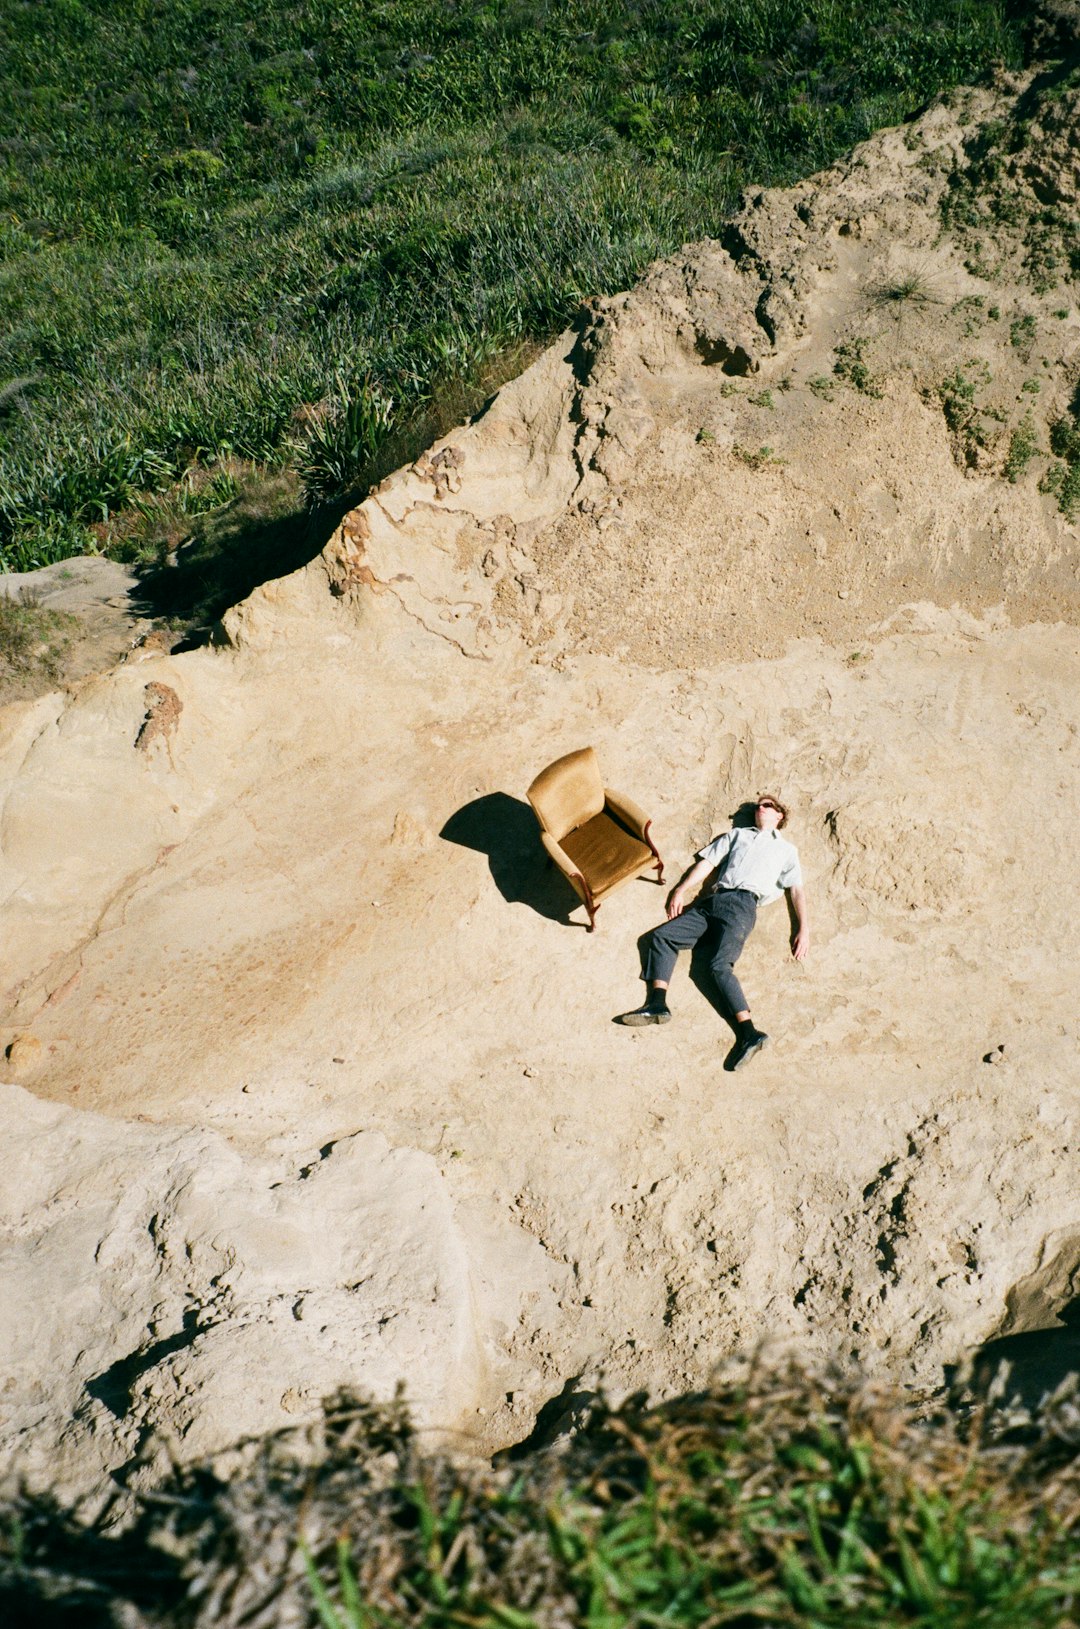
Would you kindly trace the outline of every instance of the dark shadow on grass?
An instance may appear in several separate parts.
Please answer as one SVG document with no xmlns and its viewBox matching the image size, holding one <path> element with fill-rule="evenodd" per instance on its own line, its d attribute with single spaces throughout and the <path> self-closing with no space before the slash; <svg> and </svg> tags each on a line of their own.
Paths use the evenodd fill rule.
<svg viewBox="0 0 1080 1629">
<path fill-rule="evenodd" d="M 440 836 L 447 841 L 487 855 L 492 878 L 503 898 L 510 903 L 522 902 L 547 919 L 569 926 L 571 913 L 580 903 L 562 875 L 549 863 L 541 845 L 538 824 L 530 806 L 500 791 L 483 795 L 455 812 L 441 829 Z"/>
<path fill-rule="evenodd" d="M 350 486 L 320 504 L 306 503 L 296 472 L 266 471 L 232 502 L 193 520 L 190 534 L 168 562 L 146 567 L 132 596 L 132 608 L 139 616 L 168 620 L 183 630 L 174 649 L 183 650 L 214 642 L 223 613 L 262 584 L 295 571 L 315 559 L 345 515 L 355 508 L 389 475 L 416 462 L 431 444 L 460 424 L 474 422 L 489 410 L 502 386 L 526 368 L 544 348 L 542 342 L 523 338 L 488 360 L 473 377 L 436 380 L 430 401 L 395 424 L 371 458 L 355 468 Z"/>
<path fill-rule="evenodd" d="M 109 1510 L 88 1524 L 49 1492 L 21 1495 L 20 1506 L 19 1561 L 11 1563 L 11 1545 L 0 1562 L 0 1621 L 12 1627 L 33 1625 L 33 1629 L 117 1629 L 118 1624 L 161 1624 L 176 1611 L 176 1604 L 185 1598 L 187 1584 L 181 1562 L 162 1547 L 150 1547 L 145 1540 L 146 1516 L 107 1532 Z"/>
<path fill-rule="evenodd" d="M 146 568 L 131 596 L 134 608 L 143 616 L 168 619 L 186 628 L 178 649 L 187 649 L 212 642 L 222 615 L 261 584 L 299 569 L 317 556 L 351 505 L 351 500 L 314 510 L 292 506 L 269 512 L 261 503 L 243 497 L 195 523 L 191 537 L 178 548 L 171 563 Z"/>
</svg>

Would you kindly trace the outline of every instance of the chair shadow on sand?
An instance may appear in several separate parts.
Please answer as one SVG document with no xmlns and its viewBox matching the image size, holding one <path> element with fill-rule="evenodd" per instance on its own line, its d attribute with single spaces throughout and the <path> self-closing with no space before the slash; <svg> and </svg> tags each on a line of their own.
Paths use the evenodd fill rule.
<svg viewBox="0 0 1080 1629">
<path fill-rule="evenodd" d="M 438 834 L 446 841 L 487 855 L 492 879 L 505 901 L 525 904 L 542 916 L 565 925 L 578 926 L 571 922 L 571 912 L 581 904 L 567 883 L 549 862 L 541 845 L 538 823 L 530 805 L 499 791 L 485 794 L 454 812 Z"/>
</svg>

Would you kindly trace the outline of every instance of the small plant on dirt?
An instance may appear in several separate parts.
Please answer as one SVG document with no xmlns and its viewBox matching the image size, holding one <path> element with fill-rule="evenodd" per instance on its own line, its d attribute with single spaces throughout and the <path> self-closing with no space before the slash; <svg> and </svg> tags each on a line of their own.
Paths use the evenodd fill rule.
<svg viewBox="0 0 1080 1629">
<path fill-rule="evenodd" d="M 954 457 L 965 466 L 973 467 L 981 462 L 981 453 L 996 446 L 1002 434 L 1001 428 L 1007 417 L 1004 409 L 996 405 L 978 405 L 976 398 L 979 390 L 990 384 L 992 375 L 986 363 L 978 358 L 971 358 L 938 383 L 935 394 L 942 408 L 948 428 L 954 434 Z"/>
<path fill-rule="evenodd" d="M 836 348 L 836 359 L 833 369 L 834 375 L 842 381 L 851 385 L 863 394 L 873 398 L 881 398 L 883 394 L 880 384 L 876 381 L 864 359 L 866 339 L 860 338 L 839 344 Z"/>
<path fill-rule="evenodd" d="M 1055 496 L 1062 514 L 1071 523 L 1080 516 L 1080 463 L 1074 464 L 1057 463 L 1046 471 L 1039 484 L 1039 491 Z"/>
<path fill-rule="evenodd" d="M 956 302 L 951 309 L 952 315 L 964 315 L 964 337 L 970 337 L 979 332 L 983 321 L 985 301 L 982 296 L 969 295 Z"/>
<path fill-rule="evenodd" d="M 1080 421 L 1074 416 L 1063 416 L 1053 423 L 1050 433 L 1051 452 L 1071 464 L 1080 463 Z"/>
<path fill-rule="evenodd" d="M 941 302 L 933 292 L 929 274 L 919 268 L 885 278 L 869 290 L 870 303 L 877 307 L 892 310 L 899 320 L 906 308 L 918 308 Z"/>
<path fill-rule="evenodd" d="M 1023 353 L 1025 361 L 1030 354 L 1036 332 L 1036 321 L 1034 316 L 1029 313 L 1013 321 L 1010 326 L 1010 342 L 1013 347 Z"/>
<path fill-rule="evenodd" d="M 764 389 L 756 394 L 752 394 L 747 397 L 748 403 L 753 406 L 773 410 L 775 403 L 770 389 Z"/>
<path fill-rule="evenodd" d="M 834 399 L 834 387 L 833 382 L 829 377 L 822 375 L 817 375 L 810 378 L 808 382 L 808 387 L 815 396 L 830 402 Z"/>
<path fill-rule="evenodd" d="M 1014 430 L 1010 439 L 1009 451 L 1004 466 L 1004 474 L 1009 481 L 1015 484 L 1031 459 L 1039 450 L 1033 412 L 1029 409 Z"/>
<path fill-rule="evenodd" d="M 736 442 L 732 449 L 733 455 L 749 467 L 756 470 L 770 464 L 781 465 L 784 461 L 776 456 L 770 446 L 764 445 L 755 450 L 746 447 Z"/>
<path fill-rule="evenodd" d="M 1080 517 L 1080 412 L 1075 398 L 1072 412 L 1056 420 L 1050 429 L 1050 451 L 1061 461 L 1046 471 L 1040 483 L 1040 491 L 1056 495 L 1061 512 L 1070 523 Z"/>
<path fill-rule="evenodd" d="M 959 432 L 969 421 L 973 415 L 976 392 L 979 381 L 958 367 L 953 373 L 945 377 L 938 385 L 937 392 L 949 430 Z"/>
<path fill-rule="evenodd" d="M 695 437 L 695 441 L 699 444 L 714 444 L 716 439 L 714 433 L 706 427 L 702 426 L 698 430 Z"/>
</svg>

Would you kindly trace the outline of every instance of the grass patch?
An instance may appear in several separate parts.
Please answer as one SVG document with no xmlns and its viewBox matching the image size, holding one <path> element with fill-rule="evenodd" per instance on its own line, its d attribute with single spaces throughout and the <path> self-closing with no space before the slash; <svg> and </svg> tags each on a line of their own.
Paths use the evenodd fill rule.
<svg viewBox="0 0 1080 1629">
<path fill-rule="evenodd" d="M 574 0 L 558 7 L 535 0 L 403 0 L 373 8 L 333 1 L 179 0 L 166 7 L 112 0 L 63 0 L 42 27 L 40 7 L 7 6 L 0 19 L 0 567 L 28 568 L 87 548 L 110 517 L 230 462 L 302 469 L 313 504 L 356 483 L 373 458 L 455 380 L 471 381 L 506 349 L 559 332 L 584 295 L 628 286 L 651 259 L 720 229 L 746 184 L 784 183 L 821 166 L 882 124 L 898 122 L 935 92 L 1021 58 L 1019 36 L 999 0 L 978 0 L 955 14 L 934 0 L 888 0 L 874 11 L 832 0 L 671 0 L 666 5 Z"/>
<path fill-rule="evenodd" d="M 1034 315 L 1028 313 L 1010 323 L 1010 344 L 1022 353 L 1023 360 L 1027 360 L 1030 355 L 1036 334 L 1037 327 Z"/>
<path fill-rule="evenodd" d="M 600 1403 L 565 1453 L 519 1455 L 495 1473 L 422 1455 L 402 1413 L 337 1400 L 316 1432 L 265 1439 L 230 1482 L 205 1467 L 176 1472 L 125 1524 L 110 1529 L 107 1510 L 84 1529 L 46 1498 L 26 1495 L 7 1505 L 0 1528 L 0 1586 L 22 1621 L 77 1622 L 116 1607 L 151 1629 L 216 1629 L 227 1621 L 262 1621 L 255 1609 L 272 1601 L 276 1621 L 338 1629 L 427 1629 L 656 1626 L 759 1625 L 1013 1629 L 1046 1629 L 1072 1620 L 1080 1585 L 1072 1526 L 1080 1508 L 1080 1485 L 1065 1406 L 1058 1426 L 1030 1427 L 1020 1447 L 993 1446 L 943 1414 L 919 1418 L 897 1401 L 861 1394 L 850 1385 L 793 1372 L 718 1382 L 710 1391 L 649 1409 L 636 1397 L 614 1412 Z"/>
<path fill-rule="evenodd" d="M 61 677 L 63 660 L 78 621 L 71 615 L 43 608 L 30 591 L 24 588 L 17 596 L 0 594 L 0 691 L 7 689 L 13 681 L 44 678 L 52 682 Z"/>
<path fill-rule="evenodd" d="M 931 275 L 922 270 L 915 269 L 883 279 L 869 290 L 870 305 L 892 311 L 899 321 L 907 308 L 920 309 L 932 304 L 943 303 L 933 291 Z"/>
</svg>

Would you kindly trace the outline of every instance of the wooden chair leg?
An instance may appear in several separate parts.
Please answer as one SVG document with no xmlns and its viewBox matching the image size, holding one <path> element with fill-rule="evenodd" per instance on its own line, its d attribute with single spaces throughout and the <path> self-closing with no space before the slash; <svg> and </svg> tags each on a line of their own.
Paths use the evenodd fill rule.
<svg viewBox="0 0 1080 1629">
<path fill-rule="evenodd" d="M 595 901 L 590 887 L 585 878 L 578 873 L 577 880 L 580 885 L 584 904 L 585 904 L 589 920 L 587 929 L 590 933 L 594 931 L 596 915 L 599 908 Z"/>
<path fill-rule="evenodd" d="M 658 872 L 657 883 L 663 885 L 664 881 L 664 865 L 661 855 L 650 837 L 651 820 L 645 824 L 643 835 L 646 843 L 654 856 L 655 868 Z"/>
</svg>

